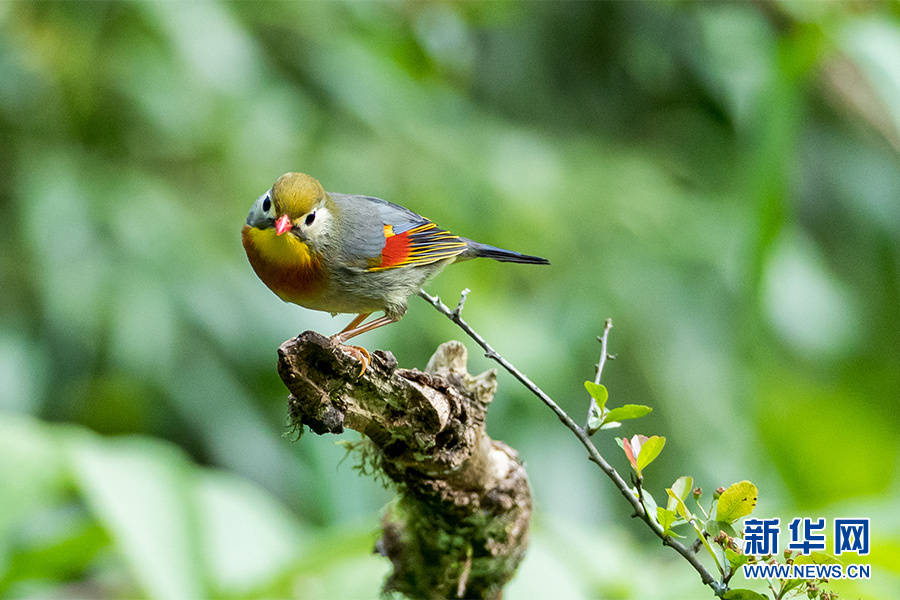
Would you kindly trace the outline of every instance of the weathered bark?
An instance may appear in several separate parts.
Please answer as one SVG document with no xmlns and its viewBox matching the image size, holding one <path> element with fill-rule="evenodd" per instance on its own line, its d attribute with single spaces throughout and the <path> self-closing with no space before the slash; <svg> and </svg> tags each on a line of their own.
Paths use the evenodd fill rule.
<svg viewBox="0 0 900 600">
<path fill-rule="evenodd" d="M 318 434 L 342 432 L 346 427 L 361 432 L 371 441 L 373 462 L 396 485 L 399 495 L 382 519 L 382 537 L 375 549 L 392 561 L 393 571 L 384 584 L 385 591 L 398 591 L 411 598 L 499 598 L 504 584 L 511 578 L 525 552 L 531 509 L 530 490 L 524 468 L 514 449 L 485 435 L 485 413 L 497 387 L 494 369 L 473 377 L 466 370 L 466 348 L 456 340 L 440 345 L 424 371 L 399 368 L 393 354 L 376 351 L 364 376 L 358 377 L 360 363 L 317 333 L 306 332 L 279 347 L 279 373 L 291 393 L 289 400 L 291 419 L 296 427 L 307 426 Z"/>
</svg>

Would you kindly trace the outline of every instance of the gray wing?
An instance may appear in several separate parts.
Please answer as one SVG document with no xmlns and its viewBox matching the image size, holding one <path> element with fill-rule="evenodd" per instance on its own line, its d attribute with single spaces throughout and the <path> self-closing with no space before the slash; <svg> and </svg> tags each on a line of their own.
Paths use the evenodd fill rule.
<svg viewBox="0 0 900 600">
<path fill-rule="evenodd" d="M 374 270 L 426 264 L 457 255 L 465 250 L 466 244 L 462 239 L 444 230 L 440 229 L 429 220 L 403 207 L 375 197 L 340 194 L 330 194 L 340 210 L 340 218 L 345 231 L 352 231 L 353 235 L 342 241 L 343 250 L 347 263 Z"/>
</svg>

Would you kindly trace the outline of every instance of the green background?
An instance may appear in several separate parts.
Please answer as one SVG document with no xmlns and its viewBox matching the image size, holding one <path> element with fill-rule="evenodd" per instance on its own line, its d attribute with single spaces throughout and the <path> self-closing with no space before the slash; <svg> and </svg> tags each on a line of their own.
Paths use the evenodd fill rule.
<svg viewBox="0 0 900 600">
<path fill-rule="evenodd" d="M 4 3 L 0 15 L 0 596 L 376 598 L 387 564 L 372 552 L 380 511 L 393 494 L 355 472 L 334 438 L 286 438 L 286 394 L 275 372 L 275 348 L 305 328 L 332 334 L 347 321 L 282 303 L 252 275 L 238 235 L 250 204 L 285 170 L 310 172 L 329 190 L 374 195 L 398 202 L 469 238 L 550 258 L 551 268 L 477 261 L 451 267 L 427 287 L 450 304 L 469 286 L 466 317 L 474 327 L 580 420 L 588 408 L 582 382 L 592 377 L 604 318 L 612 316 L 611 353 L 604 375 L 611 404 L 652 404 L 655 413 L 614 432 L 666 435 L 666 450 L 644 475 L 657 499 L 678 475 L 690 474 L 707 490 L 748 478 L 761 489 L 756 517 L 872 517 L 872 581 L 835 584 L 849 598 L 889 599 L 900 586 L 900 18 L 896 3 L 210 3 Z M 551 412 L 503 373 L 487 431 L 518 449 L 527 466 L 535 498 L 532 546 L 506 598 L 701 598 L 709 595 L 685 561 L 659 546 Z M 360 338 L 367 347 L 391 349 L 404 367 L 422 367 L 437 344 L 463 334 L 417 297 L 402 322 Z M 628 465 L 610 434 L 602 432 L 597 445 L 624 472 Z M 493 366 L 467 341 L 472 372 Z"/>
</svg>

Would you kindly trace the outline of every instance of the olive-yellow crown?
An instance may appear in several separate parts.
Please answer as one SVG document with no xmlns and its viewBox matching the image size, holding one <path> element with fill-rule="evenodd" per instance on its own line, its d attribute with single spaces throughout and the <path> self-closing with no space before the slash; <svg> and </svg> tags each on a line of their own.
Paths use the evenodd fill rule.
<svg viewBox="0 0 900 600">
<path fill-rule="evenodd" d="M 272 186 L 272 198 L 277 214 L 286 214 L 292 220 L 308 213 L 323 201 L 326 193 L 319 181 L 307 174 L 296 172 L 289 172 L 280 176 Z"/>
</svg>

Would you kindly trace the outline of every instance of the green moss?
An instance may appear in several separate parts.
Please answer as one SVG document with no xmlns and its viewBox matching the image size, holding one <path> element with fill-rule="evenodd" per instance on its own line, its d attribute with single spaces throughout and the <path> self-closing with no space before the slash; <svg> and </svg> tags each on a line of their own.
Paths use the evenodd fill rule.
<svg viewBox="0 0 900 600">
<path fill-rule="evenodd" d="M 423 501 L 408 494 L 402 496 L 388 508 L 384 521 L 399 532 L 394 560 L 395 570 L 385 585 L 385 591 L 398 591 L 410 597 L 421 597 L 422 590 L 431 590 L 429 597 L 443 598 L 456 596 L 461 580 L 465 580 L 465 597 L 478 598 L 497 598 L 503 586 L 512 576 L 521 558 L 521 550 L 519 544 L 512 544 L 517 549 L 511 553 L 505 550 L 509 547 L 510 520 L 484 510 L 459 510 L 457 514 L 434 509 L 428 501 Z"/>
</svg>

